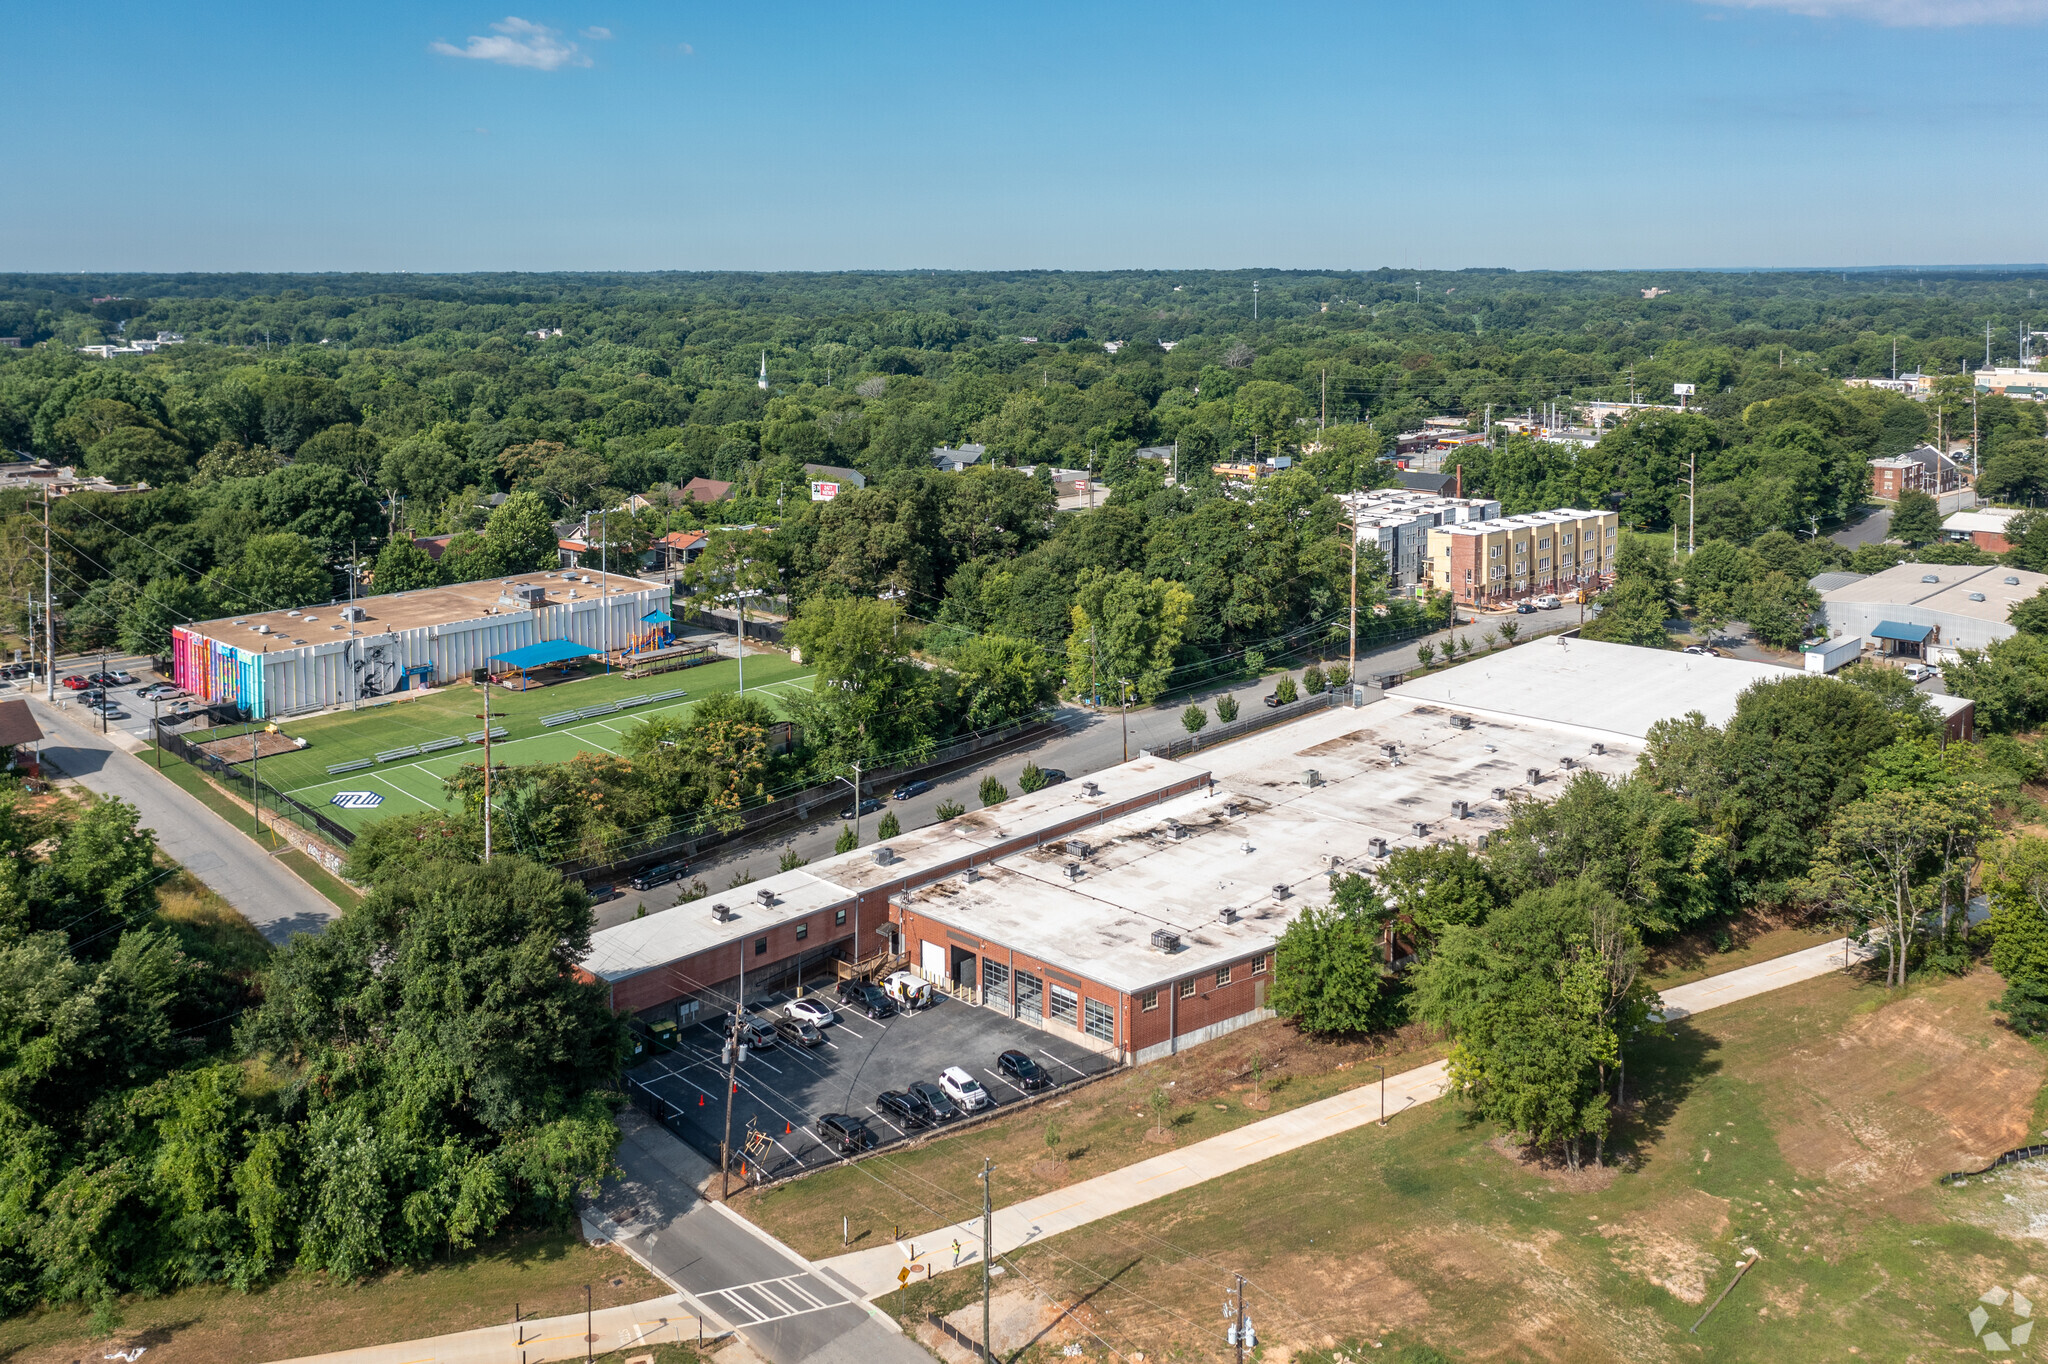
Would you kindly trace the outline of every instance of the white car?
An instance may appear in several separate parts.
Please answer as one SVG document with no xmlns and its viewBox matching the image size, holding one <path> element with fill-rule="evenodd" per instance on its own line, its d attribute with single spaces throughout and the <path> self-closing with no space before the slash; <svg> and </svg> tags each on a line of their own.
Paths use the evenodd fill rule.
<svg viewBox="0 0 2048 1364">
<path fill-rule="evenodd" d="M 979 1081 L 961 1067 L 947 1067 L 940 1074 L 940 1085 L 947 1095 L 965 1112 L 974 1112 L 991 1105 L 991 1097 Z"/>
<path fill-rule="evenodd" d="M 836 1021 L 836 1012 L 815 999 L 805 998 L 792 1001 L 782 1010 L 787 1017 L 822 1028 Z"/>
</svg>

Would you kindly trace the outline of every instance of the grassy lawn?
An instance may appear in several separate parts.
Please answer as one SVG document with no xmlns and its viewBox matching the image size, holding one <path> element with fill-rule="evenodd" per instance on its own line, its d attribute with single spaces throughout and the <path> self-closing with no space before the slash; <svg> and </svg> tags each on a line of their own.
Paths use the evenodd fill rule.
<svg viewBox="0 0 2048 1364">
<path fill-rule="evenodd" d="M 408 698 L 281 723 L 282 733 L 309 741 L 304 750 L 259 760 L 262 780 L 350 827 L 406 811 L 444 806 L 443 780 L 466 764 L 480 763 L 480 747 L 463 746 L 330 777 L 327 766 L 373 757 L 376 753 L 476 732 L 482 729 L 483 693 L 458 684 Z M 703 697 L 734 690 L 740 680 L 738 663 L 726 660 L 637 680 L 600 673 L 567 683 L 521 692 L 492 688 L 488 708 L 503 715 L 492 722 L 509 733 L 493 745 L 493 760 L 516 764 L 565 761 L 580 752 L 619 752 L 632 727 L 656 714 L 684 714 Z M 744 669 L 749 693 L 757 689 L 774 707 L 785 692 L 807 690 L 812 672 L 775 653 L 749 655 Z M 688 698 L 658 706 L 627 709 L 613 715 L 555 729 L 542 727 L 541 717 L 680 688 L 687 689 Z M 385 798 L 380 807 L 346 810 L 327 804 L 341 790 L 372 790 Z M 187 733 L 192 742 L 245 732 L 246 726 Z"/>
<path fill-rule="evenodd" d="M 254 1364 L 512 1322 L 515 1305 L 528 1319 L 582 1311 L 584 1284 L 590 1284 L 597 1308 L 642 1301 L 670 1291 L 619 1250 L 589 1247 L 567 1230 L 506 1238 L 459 1258 L 417 1270 L 395 1271 L 355 1284 L 333 1283 L 318 1275 L 294 1274 L 258 1292 L 245 1294 L 221 1287 L 193 1289 L 150 1300 L 123 1300 L 120 1325 L 110 1334 L 93 1331 L 90 1310 L 66 1307 L 0 1321 L 0 1359 L 10 1364 L 74 1364 L 122 1347 L 145 1346 L 150 1364 Z M 671 1347 L 661 1364 L 695 1358 Z"/>
<path fill-rule="evenodd" d="M 1715 941 L 1716 928 L 1685 933 L 1651 948 L 1645 966 L 1649 983 L 1660 990 L 1682 985 L 1831 942 L 1843 936 L 1838 927 L 1826 925 L 1781 925 L 1745 916 L 1726 923 L 1726 938 Z"/>
<path fill-rule="evenodd" d="M 1626 1165 L 1573 1173 L 1531 1167 L 1447 1102 L 1428 1105 L 1384 1129 L 1368 1126 L 1018 1253 L 1008 1284 L 1033 1285 L 1070 1313 L 1022 1358 L 1057 1358 L 1063 1340 L 1161 1359 L 1226 1359 L 1218 1310 L 1230 1273 L 1242 1271 L 1267 1358 L 1316 1361 L 1439 1357 L 1611 1361 L 1816 1359 L 1903 1360 L 1981 1353 L 1968 1314 L 1994 1284 L 2048 1301 L 2048 1168 L 2023 1166 L 1952 1190 L 1937 1186 L 1942 1172 L 1979 1166 L 2048 1123 L 2048 1054 L 2000 1029 L 1986 1007 L 2001 983 L 1987 971 L 1889 996 L 1876 984 L 1834 975 L 1681 1022 L 1637 1062 L 1647 1101 L 1620 1147 Z M 881 1300 L 902 1315 L 964 1307 L 979 1289 L 975 1275 L 959 1273 Z M 1726 1284 L 1745 1246 L 1763 1257 L 1694 1336 L 1687 1331 Z M 1989 1331 L 2008 1332 L 2022 1321 L 2009 1306 L 1986 1305 Z M 955 1163 L 978 1163 L 978 1144 L 956 1141 Z M 881 1168 L 876 1175 L 906 1188 L 918 1182 Z"/>
<path fill-rule="evenodd" d="M 1171 1148 L 1145 1140 L 1154 1120 L 1147 1101 L 1157 1088 L 1169 1088 L 1174 1145 L 1186 1145 L 1375 1079 L 1382 1064 L 1391 1075 L 1437 1059 L 1443 1050 L 1413 1028 L 1380 1049 L 1364 1041 L 1311 1041 L 1278 1021 L 1266 1021 L 1170 1058 L 1084 1086 L 1070 1096 L 999 1121 L 850 1166 L 834 1167 L 764 1192 L 737 1194 L 731 1205 L 806 1256 L 825 1257 L 841 1253 L 841 1216 L 851 1218 L 851 1241 L 856 1249 L 889 1238 L 896 1227 L 911 1235 L 981 1209 L 979 1173 L 984 1155 L 995 1160 L 994 1197 L 1002 1206 L 1163 1153 Z M 1252 1109 L 1252 1056 L 1261 1060 L 1260 1091 L 1269 1107 Z M 1055 1128 L 1058 1144 L 1047 1146 L 1047 1127 Z"/>
</svg>

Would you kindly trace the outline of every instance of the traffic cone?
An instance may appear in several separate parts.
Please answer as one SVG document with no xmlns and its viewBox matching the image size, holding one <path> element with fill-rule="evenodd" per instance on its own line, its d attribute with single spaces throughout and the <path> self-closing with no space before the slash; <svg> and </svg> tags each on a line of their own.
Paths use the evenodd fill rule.
<svg viewBox="0 0 2048 1364">
<path fill-rule="evenodd" d="M 704 1097 L 700 1092 L 699 1103 L 699 1107 L 704 1106 Z"/>
</svg>

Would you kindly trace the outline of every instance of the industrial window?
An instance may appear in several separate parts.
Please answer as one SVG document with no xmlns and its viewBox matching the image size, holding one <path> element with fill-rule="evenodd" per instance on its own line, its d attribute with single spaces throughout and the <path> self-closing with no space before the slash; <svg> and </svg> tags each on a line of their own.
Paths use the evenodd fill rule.
<svg viewBox="0 0 2048 1364">
<path fill-rule="evenodd" d="M 768 939 L 765 935 L 756 939 L 754 945 L 754 954 L 757 956 L 765 955 L 768 947 Z"/>
<path fill-rule="evenodd" d="M 1054 983 L 1050 988 L 1050 1016 L 1054 1021 L 1079 1028 L 1079 996 L 1074 992 Z"/>
<path fill-rule="evenodd" d="M 1110 1007 L 1093 999 L 1084 1000 L 1084 1033 L 1103 1041 L 1114 1041 L 1114 1014 Z"/>
<path fill-rule="evenodd" d="M 1009 1003 L 1009 971 L 1006 965 L 983 958 L 984 999 L 989 1005 L 1007 1010 Z"/>
<path fill-rule="evenodd" d="M 843 908 L 835 911 L 834 922 L 835 926 L 841 926 L 845 925 L 847 917 L 847 911 Z"/>
<path fill-rule="evenodd" d="M 1191 978 L 1181 982 L 1179 988 L 1179 994 L 1182 999 L 1192 998 L 1196 994 L 1197 985 L 1195 979 Z"/>
<path fill-rule="evenodd" d="M 1216 984 L 1220 987 L 1230 984 L 1232 968 L 1226 965 L 1217 969 L 1216 978 Z"/>
<path fill-rule="evenodd" d="M 1015 976 L 1018 1017 L 1037 1018 L 1043 1016 L 1043 980 L 1030 972 L 1018 971 Z"/>
<path fill-rule="evenodd" d="M 809 926 L 808 921 L 797 924 L 795 931 L 795 940 L 802 941 L 808 938 Z"/>
<path fill-rule="evenodd" d="M 1158 1004 L 1158 990 L 1152 990 L 1143 993 L 1141 997 L 1141 1011 L 1155 1011 Z"/>
<path fill-rule="evenodd" d="M 1254 975 L 1264 973 L 1267 968 L 1267 958 L 1264 954 L 1252 958 L 1251 971 Z"/>
</svg>

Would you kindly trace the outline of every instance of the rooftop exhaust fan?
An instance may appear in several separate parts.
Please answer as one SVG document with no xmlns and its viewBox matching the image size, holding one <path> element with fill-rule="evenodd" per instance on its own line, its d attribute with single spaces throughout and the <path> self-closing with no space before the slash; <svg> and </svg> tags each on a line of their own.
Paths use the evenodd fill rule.
<svg viewBox="0 0 2048 1364">
<path fill-rule="evenodd" d="M 1472 726 L 1471 716 L 1461 715 L 1453 715 L 1450 719 L 1450 723 L 1453 728 L 1464 730 L 1469 730 Z"/>
<path fill-rule="evenodd" d="M 1606 751 L 1604 742 L 1595 742 L 1591 744 L 1591 752 L 1596 755 L 1605 755 Z"/>
<path fill-rule="evenodd" d="M 757 900 L 762 906 L 773 907 L 777 901 L 773 891 L 769 889 L 763 888 L 757 892 Z"/>
<path fill-rule="evenodd" d="M 1429 830 L 1429 826 L 1426 822 L 1418 821 L 1412 824 L 1412 829 L 1414 833 L 1418 838 L 1427 836 Z"/>
<path fill-rule="evenodd" d="M 1495 800 L 1505 800 L 1508 794 L 1507 789 L 1503 787 L 1496 786 L 1491 789 L 1491 797 Z"/>
<path fill-rule="evenodd" d="M 1151 947 L 1161 953 L 1172 954 L 1180 949 L 1180 938 L 1178 933 L 1163 928 L 1153 930 L 1150 936 Z"/>
<path fill-rule="evenodd" d="M 964 880 L 970 884 L 976 882 L 980 879 L 980 873 L 978 867 L 970 866 L 966 868 L 964 875 Z"/>
<path fill-rule="evenodd" d="M 1064 873 L 1070 880 L 1077 879 L 1080 873 L 1080 866 L 1078 862 L 1069 861 L 1065 863 L 1063 869 Z"/>
<path fill-rule="evenodd" d="M 1368 855 L 1375 858 L 1383 858 L 1387 856 L 1388 846 L 1387 841 L 1380 837 L 1374 837 L 1368 840 Z"/>
<path fill-rule="evenodd" d="M 1083 795 L 1090 797 L 1100 796 L 1102 790 L 1097 783 L 1093 781 L 1084 781 L 1082 784 Z"/>
<path fill-rule="evenodd" d="M 1304 785 L 1311 788 L 1321 785 L 1320 774 L 1316 769 L 1307 769 L 1304 774 Z"/>
<path fill-rule="evenodd" d="M 721 902 L 711 906 L 714 918 L 717 922 L 724 923 L 733 916 L 727 906 Z"/>
<path fill-rule="evenodd" d="M 1454 819 L 1463 820 L 1469 816 L 1469 802 L 1462 800 L 1457 800 L 1450 803 Z"/>
<path fill-rule="evenodd" d="M 1276 899 L 1287 899 L 1291 892 L 1290 887 L 1284 883 L 1275 883 L 1272 889 L 1272 893 Z"/>
<path fill-rule="evenodd" d="M 1930 584 L 1939 583 L 1940 580 L 1937 574 L 1926 574 L 1921 577 L 1921 582 L 1925 584 Z"/>
<path fill-rule="evenodd" d="M 1526 773 L 1527 783 L 1532 786 L 1539 785 L 1542 778 L 1542 774 L 1540 768 L 1529 768 Z"/>
<path fill-rule="evenodd" d="M 1239 918 L 1239 912 L 1235 907 L 1225 906 L 1220 909 L 1218 917 L 1220 922 L 1226 924 L 1235 924 Z"/>
</svg>

